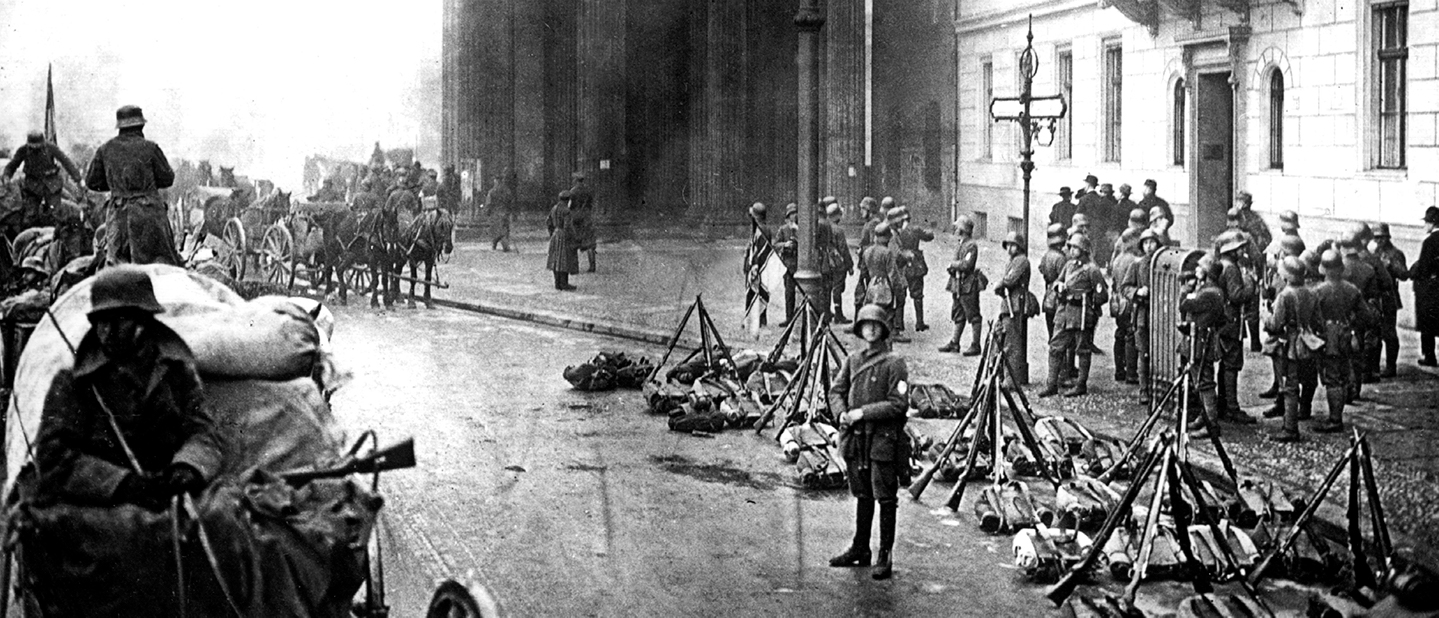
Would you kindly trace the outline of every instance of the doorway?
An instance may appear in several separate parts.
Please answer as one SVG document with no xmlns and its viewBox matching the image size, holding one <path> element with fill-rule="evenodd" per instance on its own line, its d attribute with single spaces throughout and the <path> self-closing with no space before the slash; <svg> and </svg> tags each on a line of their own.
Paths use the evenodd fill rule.
<svg viewBox="0 0 1439 618">
<path fill-rule="evenodd" d="M 1234 141 L 1233 92 L 1230 82 L 1230 71 L 1203 73 L 1198 74 L 1195 110 L 1196 144 L 1194 194 L 1191 201 L 1195 209 L 1195 247 L 1208 247 L 1212 238 L 1226 229 L 1226 212 L 1232 206 L 1234 191 Z"/>
</svg>

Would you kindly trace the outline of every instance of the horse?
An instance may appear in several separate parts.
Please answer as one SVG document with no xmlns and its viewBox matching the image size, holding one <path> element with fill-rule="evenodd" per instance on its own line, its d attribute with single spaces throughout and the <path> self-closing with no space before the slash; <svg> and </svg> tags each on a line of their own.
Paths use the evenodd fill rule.
<svg viewBox="0 0 1439 618">
<path fill-rule="evenodd" d="M 320 260 L 326 296 L 334 291 L 334 280 L 338 280 L 340 304 L 347 305 L 349 284 L 345 274 L 356 265 L 367 266 L 370 272 L 369 291 L 372 307 L 379 307 L 382 295 L 385 307 L 390 307 L 399 293 L 399 284 L 393 275 L 398 271 L 400 258 L 396 249 L 399 236 L 398 214 L 392 210 L 380 208 L 369 212 L 357 213 L 349 209 L 332 211 L 314 216 L 316 223 L 324 233 Z"/>
<path fill-rule="evenodd" d="M 417 281 L 417 267 L 420 262 L 425 264 L 424 299 L 427 308 L 434 308 L 431 296 L 431 282 L 436 261 L 441 257 L 454 251 L 453 238 L 454 221 L 452 213 L 445 209 L 423 210 L 408 226 L 401 241 L 404 259 L 410 270 L 410 285 L 407 305 L 411 308 L 415 307 L 415 288 Z"/>
</svg>

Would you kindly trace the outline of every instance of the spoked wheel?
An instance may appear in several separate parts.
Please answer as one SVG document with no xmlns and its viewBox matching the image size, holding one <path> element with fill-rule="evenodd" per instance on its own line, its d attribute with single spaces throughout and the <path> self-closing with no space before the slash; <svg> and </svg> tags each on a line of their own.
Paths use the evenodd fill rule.
<svg viewBox="0 0 1439 618">
<path fill-rule="evenodd" d="M 259 265 L 265 281 L 279 285 L 284 285 L 288 288 L 293 279 L 294 263 L 294 244 L 292 234 L 281 224 L 275 224 L 267 228 L 262 239 Z"/>
<path fill-rule="evenodd" d="M 242 222 L 237 218 L 232 218 L 226 221 L 222 231 L 222 242 L 217 257 L 218 261 L 228 268 L 231 276 L 238 281 L 244 279 L 246 273 L 247 259 L 247 238 Z"/>
<path fill-rule="evenodd" d="M 368 291 L 372 275 L 366 266 L 352 265 L 343 275 L 345 279 L 347 286 L 352 290 Z"/>
<path fill-rule="evenodd" d="M 426 618 L 491 618 L 500 616 L 498 604 L 482 587 L 468 588 L 453 580 L 446 580 L 437 587 L 426 614 Z"/>
</svg>

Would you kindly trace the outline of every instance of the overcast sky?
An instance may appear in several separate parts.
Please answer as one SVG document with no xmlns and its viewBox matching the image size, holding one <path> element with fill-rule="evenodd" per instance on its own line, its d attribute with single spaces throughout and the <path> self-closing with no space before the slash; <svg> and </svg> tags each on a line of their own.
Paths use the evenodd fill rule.
<svg viewBox="0 0 1439 618">
<path fill-rule="evenodd" d="M 25 132 L 43 126 L 45 65 L 53 63 L 60 144 L 68 149 L 77 140 L 97 145 L 114 134 L 114 109 L 123 104 L 141 105 L 149 122 L 145 131 L 171 158 L 210 159 L 217 167 L 235 165 L 238 174 L 273 180 L 286 189 L 298 190 L 304 156 L 318 154 L 365 161 L 377 139 L 385 148 L 417 146 L 422 162 L 434 167 L 438 153 L 441 0 L 393 3 L 331 0 L 246 0 L 242 3 L 183 0 L 0 0 L 0 141 L 11 148 L 23 141 Z"/>
</svg>

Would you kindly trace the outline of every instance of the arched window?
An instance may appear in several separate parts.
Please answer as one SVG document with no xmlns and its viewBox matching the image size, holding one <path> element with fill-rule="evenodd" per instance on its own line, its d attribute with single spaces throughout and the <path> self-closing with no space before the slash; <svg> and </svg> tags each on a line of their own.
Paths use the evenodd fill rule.
<svg viewBox="0 0 1439 618">
<path fill-rule="evenodd" d="M 1184 78 L 1176 79 L 1173 91 L 1173 105 L 1172 138 L 1173 150 L 1172 161 L 1175 166 L 1183 166 L 1185 162 L 1185 142 L 1186 108 L 1185 87 Z"/>
<path fill-rule="evenodd" d="M 1274 169 L 1283 169 L 1283 128 L 1284 106 L 1284 79 L 1281 71 L 1276 69 L 1271 71 L 1269 89 L 1269 168 Z"/>
</svg>

